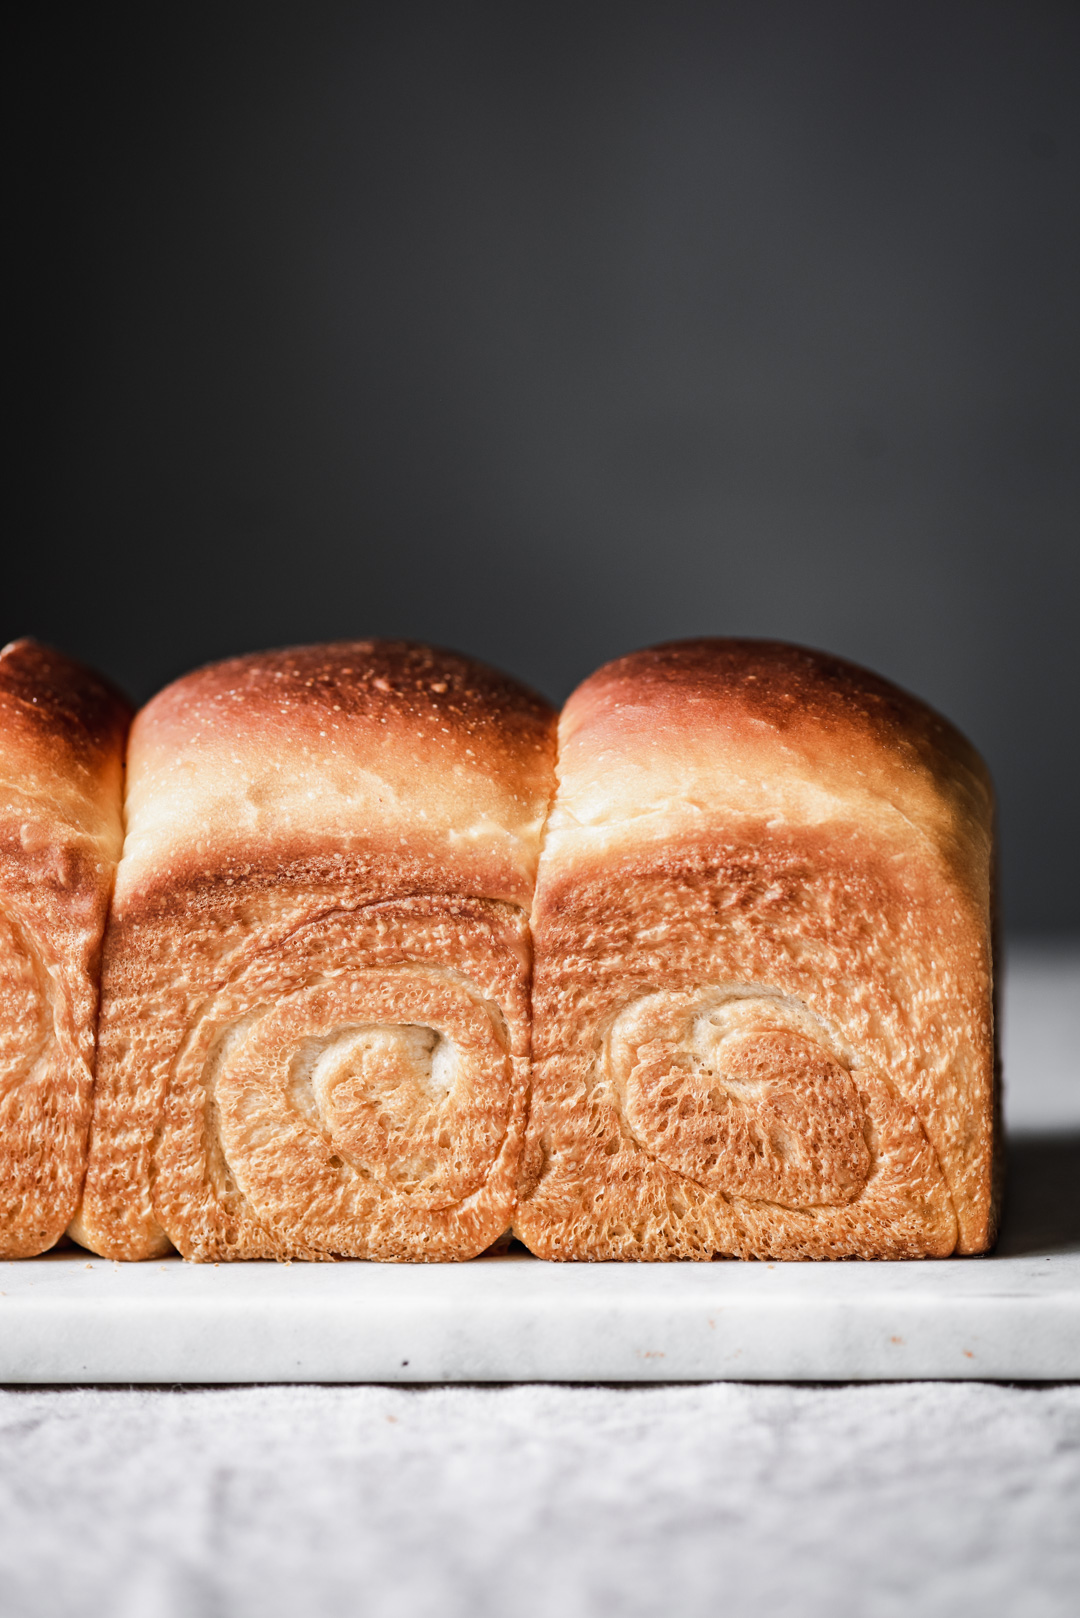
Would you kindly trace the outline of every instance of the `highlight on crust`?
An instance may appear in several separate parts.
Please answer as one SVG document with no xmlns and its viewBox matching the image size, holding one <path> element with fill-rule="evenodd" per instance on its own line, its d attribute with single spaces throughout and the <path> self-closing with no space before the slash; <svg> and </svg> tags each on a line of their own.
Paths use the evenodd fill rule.
<svg viewBox="0 0 1080 1618">
<path fill-rule="evenodd" d="M 27 752 L 23 708 L 0 697 L 0 757 L 37 770 L 33 814 L 10 799 L 0 875 L 0 1051 L 8 1254 L 43 1250 L 65 1229 L 98 1254 L 135 1260 L 177 1249 L 191 1259 L 362 1257 L 426 1262 L 474 1257 L 512 1226 L 534 1254 L 559 1259 L 916 1257 L 985 1250 L 996 1225 L 991 926 L 992 796 L 982 761 L 941 716 L 882 680 L 840 660 L 776 642 L 682 642 L 621 658 L 589 677 L 557 716 L 524 686 L 463 656 L 405 642 L 353 641 L 236 658 L 178 679 L 136 716 L 127 747 L 126 831 L 120 848 L 123 705 L 87 674 L 36 648 L 35 679 L 50 692 Z M 14 1120 L 33 1096 L 36 1123 L 20 1132 Z M 93 1121 L 86 1147 L 99 984 Z"/>
</svg>

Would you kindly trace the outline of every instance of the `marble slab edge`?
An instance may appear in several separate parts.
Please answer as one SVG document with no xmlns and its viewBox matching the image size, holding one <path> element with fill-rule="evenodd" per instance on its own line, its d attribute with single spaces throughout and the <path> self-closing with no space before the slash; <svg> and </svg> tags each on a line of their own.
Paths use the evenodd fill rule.
<svg viewBox="0 0 1080 1618">
<path fill-rule="evenodd" d="M 0 1266 L 0 1384 L 127 1384 L 559 1382 L 965 1380 L 1080 1380 L 1080 1249 L 1032 1256 L 899 1264 L 554 1265 L 513 1253 L 460 1265 L 187 1265 L 176 1259 L 125 1267 L 71 1252 Z"/>
</svg>

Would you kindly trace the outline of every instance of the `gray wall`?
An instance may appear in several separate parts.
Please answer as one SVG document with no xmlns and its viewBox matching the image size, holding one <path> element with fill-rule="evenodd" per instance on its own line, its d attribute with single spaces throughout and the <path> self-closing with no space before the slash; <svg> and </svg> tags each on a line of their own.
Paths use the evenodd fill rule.
<svg viewBox="0 0 1080 1618">
<path fill-rule="evenodd" d="M 817 644 L 868 663 L 939 705 L 985 750 L 1001 788 L 1007 920 L 1019 929 L 1080 926 L 1079 504 L 1080 486 L 1080 6 L 918 2 L 417 6 L 400 3 L 27 8 L 19 76 L 24 186 L 22 542 L 8 548 L 0 634 L 33 632 L 99 664 L 139 698 L 197 661 L 269 644 L 368 632 L 428 637 L 485 655 L 559 697 L 600 660 L 655 639 L 702 633 L 765 634 Z"/>
</svg>

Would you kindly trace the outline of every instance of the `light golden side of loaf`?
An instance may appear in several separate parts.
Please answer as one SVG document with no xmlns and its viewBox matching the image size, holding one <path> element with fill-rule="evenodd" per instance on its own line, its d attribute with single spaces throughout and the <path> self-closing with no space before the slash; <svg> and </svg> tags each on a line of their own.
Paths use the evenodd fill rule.
<svg viewBox="0 0 1080 1618">
<path fill-rule="evenodd" d="M 656 648 L 600 669 L 571 698 L 561 719 L 557 793 L 546 833 L 534 905 L 534 1073 L 529 1135 L 515 1230 L 534 1252 L 553 1258 L 896 1257 L 983 1251 L 994 1236 L 995 1075 L 992 976 L 993 805 L 988 775 L 973 749 L 940 717 L 886 682 L 840 661 L 773 642 L 701 641 Z"/>
<path fill-rule="evenodd" d="M 122 836 L 121 811 L 124 738 L 131 713 L 122 698 L 96 676 L 48 648 L 23 639 L 0 650 L 0 1257 L 32 1256 L 49 1248 L 64 1234 L 82 1187 L 90 1111 L 101 938 Z"/>
<path fill-rule="evenodd" d="M 94 1128 L 78 1239 L 116 1258 L 148 1257 L 174 1244 L 191 1258 L 291 1257 L 464 1258 L 479 1252 L 508 1226 L 520 1156 L 528 1081 L 530 949 L 527 920 L 542 829 L 553 787 L 554 714 L 516 682 L 456 655 L 405 643 L 350 642 L 237 659 L 190 675 L 162 693 L 135 719 L 128 760 L 127 834 L 105 948 Z"/>
</svg>

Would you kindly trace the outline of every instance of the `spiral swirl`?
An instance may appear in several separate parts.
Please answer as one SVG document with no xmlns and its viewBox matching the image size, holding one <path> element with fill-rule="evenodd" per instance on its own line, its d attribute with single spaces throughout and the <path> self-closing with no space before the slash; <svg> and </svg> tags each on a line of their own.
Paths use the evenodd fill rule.
<svg viewBox="0 0 1080 1618">
<path fill-rule="evenodd" d="M 865 1112 L 851 1072 L 851 1056 L 804 1006 L 778 995 L 740 986 L 688 993 L 659 992 L 636 1002 L 619 1015 L 609 1036 L 607 1061 L 625 1123 L 642 1150 L 705 1190 L 793 1208 L 846 1205 L 860 1195 L 871 1168 Z"/>
<path fill-rule="evenodd" d="M 190 1257 L 360 1256 L 398 1258 L 470 1256 L 496 1238 L 508 1222 L 523 1114 L 527 1053 L 521 960 L 498 936 L 497 907 L 462 903 L 453 916 L 414 902 L 320 917 L 259 950 L 203 1004 L 184 1041 L 172 1074 L 153 1166 L 155 1211 L 172 1240 Z"/>
</svg>

